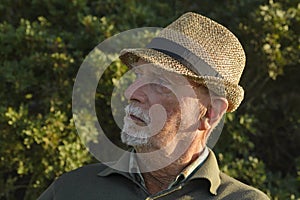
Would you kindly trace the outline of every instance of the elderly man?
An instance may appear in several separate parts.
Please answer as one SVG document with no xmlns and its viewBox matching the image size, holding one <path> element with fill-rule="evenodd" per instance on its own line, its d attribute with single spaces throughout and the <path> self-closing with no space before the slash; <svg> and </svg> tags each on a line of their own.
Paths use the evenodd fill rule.
<svg viewBox="0 0 300 200">
<path fill-rule="evenodd" d="M 269 199 L 266 195 L 254 188 L 246 185 L 220 172 L 214 153 L 207 146 L 207 142 L 213 130 L 220 121 L 225 113 L 234 111 L 239 105 L 243 98 L 243 89 L 238 85 L 245 63 L 245 56 L 242 46 L 234 35 L 224 27 L 206 17 L 193 13 L 186 13 L 164 29 L 143 49 L 126 49 L 121 52 L 120 60 L 133 70 L 136 78 L 125 92 L 125 97 L 130 101 L 125 110 L 124 125 L 121 135 L 122 142 L 133 147 L 131 156 L 125 156 L 111 166 L 116 166 L 121 163 L 127 165 L 128 171 L 122 171 L 100 164 L 90 165 L 65 174 L 54 182 L 42 195 L 39 199 L 173 199 Z"/>
</svg>

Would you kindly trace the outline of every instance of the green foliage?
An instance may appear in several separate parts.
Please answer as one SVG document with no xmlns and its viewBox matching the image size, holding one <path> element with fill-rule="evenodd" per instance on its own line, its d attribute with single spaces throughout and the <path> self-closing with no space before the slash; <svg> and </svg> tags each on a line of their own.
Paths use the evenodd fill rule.
<svg viewBox="0 0 300 200">
<path fill-rule="evenodd" d="M 247 54 L 247 64 L 242 81 L 246 94 L 244 102 L 237 112 L 227 115 L 226 124 L 219 142 L 215 148 L 222 170 L 244 182 L 261 189 L 274 199 L 300 199 L 300 169 L 299 140 L 300 114 L 299 76 L 299 38 L 300 4 L 296 1 L 277 1 L 249 0 L 237 1 L 205 0 L 197 2 L 191 0 L 183 1 L 143 1 L 130 0 L 126 1 L 112 0 L 95 1 L 85 0 L 23 0 L 2 0 L 0 4 L 0 115 L 0 199 L 34 199 L 57 177 L 65 172 L 95 161 L 83 146 L 77 135 L 72 116 L 71 95 L 77 71 L 85 56 L 101 41 L 119 32 L 133 28 L 150 26 L 161 27 L 166 25 L 186 11 L 196 11 L 217 20 L 235 33 L 241 41 Z M 119 139 L 119 131 L 112 117 L 110 99 L 115 83 L 127 69 L 117 60 L 110 67 L 100 81 L 96 96 L 99 123 L 106 123 L 106 131 L 113 142 L 121 145 Z"/>
<path fill-rule="evenodd" d="M 299 39 L 296 26 L 299 21 L 300 15 L 300 4 L 293 3 L 288 7 L 281 3 L 277 2 L 270 1 L 269 4 L 260 6 L 257 14 L 258 16 L 257 20 L 258 24 L 264 31 L 260 37 L 263 36 L 262 40 L 263 44 L 263 51 L 267 60 L 269 75 L 272 79 L 276 79 L 277 75 L 282 75 L 284 72 L 284 67 L 299 64 Z"/>
</svg>

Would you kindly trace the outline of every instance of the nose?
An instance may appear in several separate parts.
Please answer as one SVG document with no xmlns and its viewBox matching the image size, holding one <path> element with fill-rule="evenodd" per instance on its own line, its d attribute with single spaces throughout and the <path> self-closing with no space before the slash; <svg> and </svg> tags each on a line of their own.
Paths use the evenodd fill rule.
<svg viewBox="0 0 300 200">
<path fill-rule="evenodd" d="M 144 103 L 147 99 L 147 96 L 145 92 L 146 86 L 144 82 L 140 79 L 139 79 L 137 80 L 136 80 L 130 85 L 128 87 L 125 91 L 124 96 L 125 94 L 126 99 L 130 100 L 131 101 L 136 101 L 140 103 Z"/>
</svg>

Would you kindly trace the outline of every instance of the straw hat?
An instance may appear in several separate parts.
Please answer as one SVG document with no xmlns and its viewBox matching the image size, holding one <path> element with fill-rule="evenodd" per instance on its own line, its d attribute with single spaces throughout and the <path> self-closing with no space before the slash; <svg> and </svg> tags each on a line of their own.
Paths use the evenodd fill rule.
<svg viewBox="0 0 300 200">
<path fill-rule="evenodd" d="M 192 12 L 188 12 L 162 30 L 157 37 L 153 38 L 151 42 L 145 48 L 127 49 L 121 50 L 120 60 L 129 67 L 140 58 L 161 68 L 168 71 L 177 73 L 188 77 L 194 81 L 204 85 L 210 90 L 225 97 L 229 101 L 229 106 L 226 112 L 231 112 L 237 109 L 243 99 L 244 91 L 242 87 L 238 85 L 242 73 L 245 65 L 245 53 L 239 41 L 227 28 L 208 18 Z"/>
</svg>

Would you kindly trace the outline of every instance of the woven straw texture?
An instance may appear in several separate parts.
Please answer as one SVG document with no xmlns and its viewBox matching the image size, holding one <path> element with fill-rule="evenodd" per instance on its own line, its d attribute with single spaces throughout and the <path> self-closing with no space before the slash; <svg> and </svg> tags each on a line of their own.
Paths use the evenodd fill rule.
<svg viewBox="0 0 300 200">
<path fill-rule="evenodd" d="M 231 112 L 237 109 L 244 97 L 244 91 L 242 87 L 238 85 L 242 73 L 245 65 L 245 53 L 239 41 L 227 28 L 208 18 L 198 14 L 189 12 L 183 15 L 161 31 L 157 37 L 169 40 L 183 47 L 202 60 L 221 75 L 220 77 L 210 76 L 206 74 L 201 74 L 201 66 L 198 66 L 198 73 L 190 69 L 180 61 L 162 52 L 149 48 L 127 49 L 121 50 L 120 60 L 129 67 L 140 59 L 144 60 L 168 71 L 177 73 L 188 77 L 197 82 L 206 86 L 206 87 L 219 95 L 225 96 L 229 103 L 229 106 L 226 112 Z M 188 54 L 179 56 L 186 58 L 190 56 Z"/>
</svg>

